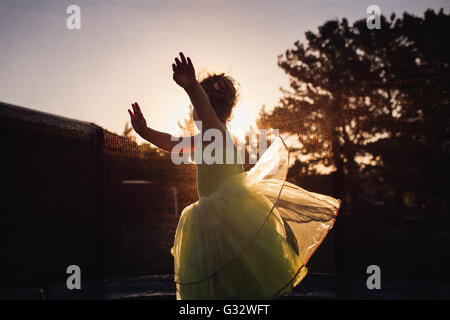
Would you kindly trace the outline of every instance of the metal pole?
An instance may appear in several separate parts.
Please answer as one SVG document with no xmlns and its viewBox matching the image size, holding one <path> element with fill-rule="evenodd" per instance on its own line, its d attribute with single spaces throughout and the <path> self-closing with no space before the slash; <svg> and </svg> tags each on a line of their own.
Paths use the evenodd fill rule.
<svg viewBox="0 0 450 320">
<path fill-rule="evenodd" d="M 102 128 L 95 125 L 93 125 L 92 136 L 93 158 L 92 157 L 93 193 L 94 202 L 93 207 L 92 224 L 93 228 L 92 241 L 93 246 L 92 251 L 92 274 L 94 282 L 95 295 L 101 294 L 104 269 L 104 160 L 103 156 L 104 132 Z"/>
</svg>

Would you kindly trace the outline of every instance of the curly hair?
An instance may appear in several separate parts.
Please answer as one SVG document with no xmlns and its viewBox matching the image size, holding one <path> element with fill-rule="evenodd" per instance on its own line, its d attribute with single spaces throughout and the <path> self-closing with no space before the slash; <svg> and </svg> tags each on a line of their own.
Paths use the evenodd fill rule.
<svg viewBox="0 0 450 320">
<path fill-rule="evenodd" d="M 218 117 L 223 123 L 227 122 L 230 118 L 233 109 L 238 99 L 238 93 L 236 88 L 236 84 L 233 78 L 227 76 L 223 73 L 219 74 L 208 74 L 206 78 L 201 81 L 200 84 L 206 92 L 210 100 L 210 102 Z"/>
</svg>

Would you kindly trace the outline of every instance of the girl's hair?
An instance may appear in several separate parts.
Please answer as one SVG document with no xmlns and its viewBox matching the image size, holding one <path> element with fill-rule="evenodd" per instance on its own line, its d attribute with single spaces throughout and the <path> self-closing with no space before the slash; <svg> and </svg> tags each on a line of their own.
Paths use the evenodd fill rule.
<svg viewBox="0 0 450 320">
<path fill-rule="evenodd" d="M 201 81 L 200 84 L 206 92 L 210 100 L 210 102 L 218 117 L 224 123 L 228 121 L 231 115 L 233 109 L 238 99 L 238 95 L 235 82 L 231 77 L 227 76 L 223 73 L 219 74 L 208 74 L 206 78 Z"/>
</svg>

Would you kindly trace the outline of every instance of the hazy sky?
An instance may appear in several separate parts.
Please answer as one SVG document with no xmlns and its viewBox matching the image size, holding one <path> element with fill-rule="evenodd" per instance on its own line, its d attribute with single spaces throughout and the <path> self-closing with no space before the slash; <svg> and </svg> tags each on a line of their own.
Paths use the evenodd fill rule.
<svg viewBox="0 0 450 320">
<path fill-rule="evenodd" d="M 113 132 L 121 133 L 128 118 L 127 109 L 133 101 L 139 102 L 149 125 L 159 130 L 176 132 L 177 120 L 184 118 L 188 111 L 188 98 L 172 79 L 171 62 L 181 49 L 191 57 L 198 71 L 223 71 L 233 76 L 241 85 L 241 100 L 232 123 L 232 128 L 241 130 L 250 124 L 263 104 L 273 108 L 280 96 L 279 87 L 288 85 L 288 78 L 277 66 L 277 56 L 292 46 L 296 40 L 304 40 L 304 31 L 316 31 L 318 26 L 330 19 L 347 17 L 350 22 L 367 16 L 366 8 L 375 3 L 387 17 L 393 12 L 400 14 L 405 11 L 420 15 L 428 8 L 450 10 L 450 1 L 407 1 L 309 0 L 303 1 L 223 0 L 159 1 L 132 0 L 128 1 L 110 0 L 71 1 L 55 0 L 0 0 L 0 100 L 6 102 L 69 117 L 96 123 Z M 66 27 L 67 7 L 74 4 L 81 8 L 81 30 L 70 30 Z"/>
</svg>

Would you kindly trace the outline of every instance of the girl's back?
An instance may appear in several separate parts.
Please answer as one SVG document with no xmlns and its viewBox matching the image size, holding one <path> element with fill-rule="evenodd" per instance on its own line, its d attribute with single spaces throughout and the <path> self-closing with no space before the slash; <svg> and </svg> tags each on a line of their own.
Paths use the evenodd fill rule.
<svg viewBox="0 0 450 320">
<path fill-rule="evenodd" d="M 230 143 L 224 147 L 218 148 L 216 150 L 212 150 L 211 154 L 214 158 L 216 152 L 222 152 L 222 157 L 218 157 L 222 159 L 221 163 L 213 163 L 209 164 L 205 162 L 205 157 L 210 153 L 205 153 L 201 163 L 197 164 L 197 172 L 198 192 L 200 197 L 208 195 L 215 191 L 218 186 L 228 178 L 241 173 L 244 171 L 240 155 L 234 144 Z M 204 151 L 208 144 L 204 143 L 202 150 Z M 231 137 L 230 133 L 226 130 L 226 134 Z M 228 141 L 232 141 L 230 138 Z"/>
</svg>

